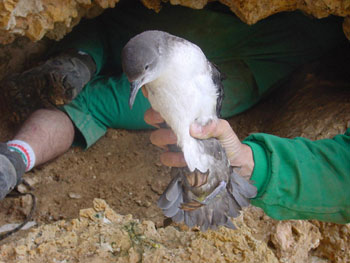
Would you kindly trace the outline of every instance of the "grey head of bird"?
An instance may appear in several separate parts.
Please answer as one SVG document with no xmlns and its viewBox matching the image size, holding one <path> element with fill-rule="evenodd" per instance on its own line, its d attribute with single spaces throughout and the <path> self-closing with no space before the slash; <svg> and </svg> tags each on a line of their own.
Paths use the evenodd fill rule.
<svg viewBox="0 0 350 263">
<path fill-rule="evenodd" d="M 129 102 L 130 109 L 132 107 L 139 89 L 144 85 L 154 80 L 160 76 L 165 63 L 166 54 L 165 43 L 169 35 L 165 32 L 153 30 L 154 31 L 146 31 L 133 37 L 125 46 L 122 51 L 122 67 L 131 85 L 131 92 Z"/>
</svg>

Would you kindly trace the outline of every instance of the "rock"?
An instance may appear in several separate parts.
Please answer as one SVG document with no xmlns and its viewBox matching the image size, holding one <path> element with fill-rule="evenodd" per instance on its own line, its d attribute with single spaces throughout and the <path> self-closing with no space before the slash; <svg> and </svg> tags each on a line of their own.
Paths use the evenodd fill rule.
<svg viewBox="0 0 350 263">
<path fill-rule="evenodd" d="M 24 178 L 26 183 L 30 186 L 28 187 L 27 185 L 23 183 L 17 186 L 17 190 L 21 193 L 25 193 L 30 191 L 30 187 L 33 188 L 35 184 L 39 181 L 38 177 L 28 177 L 28 176 Z"/>
<path fill-rule="evenodd" d="M 22 258 L 26 255 L 27 251 L 27 247 L 24 245 L 19 245 L 21 246 L 17 246 L 15 249 L 15 253 L 19 256 L 18 257 Z"/>
<path fill-rule="evenodd" d="M 63 220 L 33 228 L 20 239 L 10 241 L 0 246 L 0 257 L 5 262 L 17 262 L 40 263 L 47 262 L 47 258 L 54 258 L 58 261 L 101 262 L 139 262 L 141 258 L 143 262 L 262 262 L 325 262 L 325 258 L 333 262 L 349 262 L 350 249 L 349 242 L 350 225 L 338 225 L 326 223 L 294 220 L 290 221 L 277 221 L 261 214 L 261 210 L 252 207 L 244 210 L 243 216 L 235 219 L 236 231 L 222 227 L 215 231 L 198 232 L 196 228 L 192 229 L 169 226 L 164 228 L 156 228 L 154 222 L 146 220 L 140 222 L 129 215 L 125 216 L 120 215 L 113 211 L 103 199 L 94 199 L 93 208 L 81 209 L 79 219 Z M 257 231 L 264 232 L 266 236 L 256 235 Z"/>
<path fill-rule="evenodd" d="M 149 182 L 149 185 L 152 191 L 160 195 L 162 194 L 166 187 L 167 186 L 163 183 L 165 182 L 160 181 L 156 181 L 154 182 Z"/>
<path fill-rule="evenodd" d="M 142 262 L 222 262 L 226 260 L 237 262 L 279 262 L 267 244 L 254 238 L 250 229 L 241 221 L 239 229 L 235 230 L 221 228 L 217 231 L 208 231 L 204 233 L 188 230 L 182 232 L 171 226 L 164 228 L 156 229 L 153 222 L 136 220 L 129 216 L 122 216 L 115 213 L 102 199 L 94 199 L 93 208 L 81 210 L 79 219 L 68 220 L 40 226 L 33 229 L 22 238 L 15 241 L 10 241 L 0 246 L 0 255 L 2 260 L 6 262 L 14 262 L 14 261 L 42 263 L 47 262 L 47 258 L 55 258 L 57 262 L 64 261 L 69 262 L 73 261 L 86 262 L 139 262 L 142 257 Z"/>
<path fill-rule="evenodd" d="M 151 206 L 152 204 L 150 201 L 146 200 L 145 200 L 143 204 L 143 206 L 147 208 Z"/>
<path fill-rule="evenodd" d="M 30 187 L 34 187 L 34 185 L 38 183 L 40 179 L 36 176 L 27 176 L 23 179 L 25 179 L 26 183 L 28 183 Z"/>
<path fill-rule="evenodd" d="M 104 9 L 109 8 L 114 8 L 120 0 L 69 0 L 65 1 L 55 0 L 46 1 L 42 0 L 5 0 L 0 3 L 0 43 L 5 44 L 11 43 L 19 36 L 25 36 L 34 41 L 39 40 L 46 36 L 52 39 L 59 40 L 65 35 L 71 31 L 74 26 L 78 24 L 83 17 L 91 18 L 101 14 Z M 322 18 L 331 15 L 335 15 L 344 17 L 350 15 L 350 7 L 341 0 L 328 1 L 320 0 L 312 1 L 290 0 L 291 1 L 265 0 L 261 1 L 257 0 L 220 0 L 220 2 L 226 5 L 243 21 L 248 24 L 253 24 L 269 16 L 279 12 L 288 11 L 300 10 L 317 18 Z M 210 1 L 206 0 L 140 0 L 145 6 L 158 12 L 161 12 L 161 3 L 169 1 L 172 5 L 181 5 L 197 9 L 201 9 Z M 348 38 L 348 17 L 344 23 L 344 30 Z"/>
<path fill-rule="evenodd" d="M 142 206 L 142 201 L 140 200 L 135 200 L 135 203 L 140 206 Z"/>
<path fill-rule="evenodd" d="M 119 0 L 97 0 L 93 1 L 89 0 L 48 1 L 40 0 L 17 0 L 16 2 L 12 0 L 5 0 L 0 3 L 0 20 L 1 42 L 3 44 L 11 43 L 18 35 L 25 36 L 34 41 L 40 40 L 46 35 L 51 38 L 57 40 L 61 39 L 66 34 L 77 24 L 78 24 L 82 17 L 88 17 L 90 18 L 100 14 L 105 8 L 113 8 Z"/>
<path fill-rule="evenodd" d="M 132 263 L 136 263 L 140 261 L 141 260 L 141 256 L 140 254 L 136 252 L 134 248 L 130 248 L 128 252 L 129 256 L 129 262 Z"/>
<path fill-rule="evenodd" d="M 319 246 L 321 237 L 321 233 L 317 227 L 308 221 L 294 220 L 292 221 L 284 221 L 278 222 L 276 228 L 275 232 L 271 236 L 271 240 L 273 243 L 275 248 L 275 252 L 277 256 L 281 262 L 296 262 L 294 263 L 303 262 L 307 262 L 309 257 L 309 252 Z"/>
<path fill-rule="evenodd" d="M 343 29 L 345 36 L 346 34 L 347 39 L 349 39 L 350 41 L 350 16 L 348 16 L 344 19 L 343 25 Z"/>
<path fill-rule="evenodd" d="M 67 195 L 72 199 L 81 199 L 82 196 L 80 194 L 71 192 Z"/>
<path fill-rule="evenodd" d="M 322 0 L 309 1 L 293 0 L 288 1 L 270 0 L 218 0 L 223 4 L 228 6 L 231 10 L 234 13 L 244 22 L 251 25 L 267 17 L 280 12 L 289 11 L 300 10 L 317 18 L 323 18 L 332 15 L 346 17 L 350 15 L 350 5 L 341 0 L 328 1 Z M 176 5 L 181 5 L 196 9 L 201 9 L 210 1 L 206 0 L 170 0 L 170 3 Z M 158 12 L 161 11 L 161 3 L 165 0 L 142 0 L 145 6 Z M 349 40 L 350 39 L 349 28 L 349 18 L 346 18 L 343 26 L 345 34 Z"/>
<path fill-rule="evenodd" d="M 318 247 L 313 254 L 321 258 L 327 258 L 331 262 L 350 262 L 350 224 L 345 225 L 341 225 L 321 222 L 317 222 L 316 225 L 318 226 L 323 238 L 322 239 Z"/>
<path fill-rule="evenodd" d="M 28 189 L 26 185 L 22 184 L 21 184 L 17 186 L 17 190 L 21 193 L 24 193 L 28 191 Z"/>
</svg>

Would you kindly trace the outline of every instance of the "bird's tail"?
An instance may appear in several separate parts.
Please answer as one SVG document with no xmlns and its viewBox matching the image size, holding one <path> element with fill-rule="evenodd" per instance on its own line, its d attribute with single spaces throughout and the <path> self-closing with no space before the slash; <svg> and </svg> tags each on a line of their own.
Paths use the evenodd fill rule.
<svg viewBox="0 0 350 263">
<path fill-rule="evenodd" d="M 183 202 L 184 198 L 184 193 L 183 189 L 181 173 L 183 168 L 172 168 L 172 177 L 173 177 L 171 181 L 166 189 L 160 197 L 157 204 L 162 209 L 165 216 L 172 218 L 172 220 L 176 222 L 180 222 L 184 221 L 184 211 L 179 208 Z"/>
<path fill-rule="evenodd" d="M 257 195 L 257 188 L 237 173 L 236 173 L 234 169 L 231 168 L 231 174 L 229 180 L 229 185 L 228 183 L 227 189 L 231 196 L 237 203 L 240 207 L 245 207 L 249 205 L 249 200 Z"/>
<path fill-rule="evenodd" d="M 229 218 L 239 216 L 242 208 L 249 205 L 249 199 L 255 197 L 257 192 L 256 187 L 252 185 L 242 177 L 237 174 L 234 170 L 230 168 L 231 173 L 227 182 L 221 182 L 206 198 L 201 200 L 190 191 L 191 186 L 187 179 L 189 173 L 188 169 L 182 168 L 173 168 L 173 178 L 165 191 L 159 199 L 158 206 L 162 209 L 165 216 L 170 217 L 176 222 L 184 222 L 190 227 L 197 226 L 204 231 L 209 228 L 214 229 L 222 225 L 234 229 L 235 227 Z M 194 180 L 198 184 L 202 181 Z M 202 178 L 206 175 L 201 174 Z M 203 184 L 207 183 L 202 180 Z"/>
</svg>

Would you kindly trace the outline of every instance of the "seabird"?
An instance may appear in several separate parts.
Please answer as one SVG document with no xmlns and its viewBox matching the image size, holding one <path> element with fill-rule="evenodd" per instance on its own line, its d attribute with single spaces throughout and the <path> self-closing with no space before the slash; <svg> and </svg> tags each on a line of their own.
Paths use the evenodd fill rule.
<svg viewBox="0 0 350 263">
<path fill-rule="evenodd" d="M 131 86 L 131 91 L 129 103 L 131 109 L 139 89 L 144 85 L 148 92 L 148 98 L 154 110 L 158 111 L 176 135 L 178 147 L 182 150 L 188 168 L 172 168 L 172 180 L 158 201 L 158 205 L 166 216 L 177 222 L 185 222 L 189 227 L 198 226 L 201 230 L 214 229 L 221 225 L 231 228 L 236 228 L 229 218 L 239 216 L 241 208 L 249 205 L 249 199 L 255 197 L 257 193 L 256 187 L 242 177 L 238 175 L 230 165 L 223 148 L 218 140 L 214 138 L 203 140 L 193 138 L 189 132 L 190 126 L 194 121 L 203 126 L 219 117 L 223 96 L 223 86 L 220 72 L 215 65 L 209 62 L 200 48 L 196 45 L 184 39 L 165 32 L 152 30 L 141 33 L 132 38 L 125 46 L 122 51 L 122 66 Z"/>
</svg>

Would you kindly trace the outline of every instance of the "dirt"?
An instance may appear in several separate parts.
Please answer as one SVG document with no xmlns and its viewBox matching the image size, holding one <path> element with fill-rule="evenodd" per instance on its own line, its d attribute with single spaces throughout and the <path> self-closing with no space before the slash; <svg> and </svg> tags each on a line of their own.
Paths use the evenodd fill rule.
<svg viewBox="0 0 350 263">
<path fill-rule="evenodd" d="M 31 191 L 37 196 L 37 206 L 33 219 L 40 225 L 56 223 L 60 220 L 70 220 L 79 217 L 79 210 L 91 207 L 94 198 L 104 199 L 116 213 L 123 215 L 131 214 L 135 218 L 153 221 L 156 228 L 161 229 L 164 225 L 164 217 L 156 205 L 157 200 L 169 181 L 169 168 L 161 165 L 158 157 L 161 150 L 151 144 L 149 140 L 150 131 L 131 131 L 110 129 L 104 137 L 89 149 L 85 151 L 75 147 L 71 148 L 67 153 L 53 161 L 35 169 L 24 176 L 32 182 L 35 190 Z M 295 73 L 282 88 L 277 90 L 249 111 L 230 119 L 230 123 L 241 139 L 253 132 L 264 132 L 286 137 L 304 136 L 313 139 L 329 138 L 337 134 L 345 132 L 350 120 L 350 103 L 349 72 L 345 72 L 350 60 L 341 54 L 306 66 Z M 295 255 L 298 248 L 308 261 L 316 258 L 320 263 L 323 259 L 342 263 L 350 253 L 350 244 L 348 239 L 341 238 L 343 246 L 338 248 L 335 241 L 331 247 L 329 242 L 322 242 L 322 238 L 329 229 L 334 233 L 347 233 L 341 225 L 302 221 L 288 221 L 280 227 L 278 222 L 269 218 L 260 211 L 252 209 L 248 211 L 244 219 L 245 224 L 252 229 L 251 232 L 255 239 L 265 243 L 278 259 L 287 262 L 299 262 Z M 31 203 L 28 197 L 14 198 L 0 201 L 0 226 L 9 223 L 20 222 L 29 211 Z M 307 229 L 315 234 L 315 241 L 306 238 L 292 241 L 293 246 L 284 247 L 283 238 L 276 233 L 286 233 L 286 237 L 297 229 Z M 18 126 L 6 120 L 1 123 L 0 141 L 8 141 Z M 28 232 L 19 232 L 0 244 L 9 244 L 26 236 Z M 186 231 L 186 227 L 180 226 L 182 230 Z"/>
<path fill-rule="evenodd" d="M 160 151 L 150 144 L 147 132 L 130 132 L 118 130 L 109 130 L 105 137 L 87 151 L 83 151 L 78 148 L 73 148 L 64 155 L 48 164 L 35 169 L 24 176 L 36 181 L 34 193 L 38 198 L 37 211 L 34 217 L 39 223 L 46 223 L 58 220 L 77 217 L 79 209 L 91 206 L 92 200 L 96 197 L 106 200 L 117 213 L 126 214 L 131 213 L 137 218 L 146 218 L 150 220 L 161 222 L 162 216 L 155 204 L 158 197 L 167 182 L 166 176 L 168 168 L 161 165 L 156 157 Z M 1 203 L 1 211 L 9 211 L 11 215 L 1 218 L 2 224 L 16 221 L 31 206 L 20 199 L 15 200 L 7 199 Z M 18 207 L 19 209 L 10 208 Z"/>
</svg>

